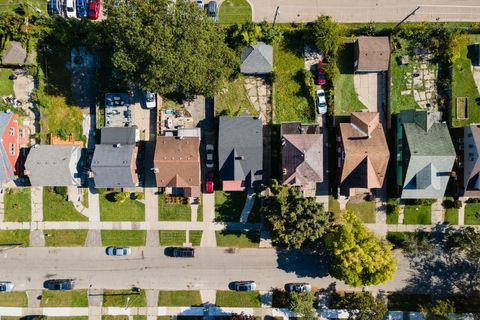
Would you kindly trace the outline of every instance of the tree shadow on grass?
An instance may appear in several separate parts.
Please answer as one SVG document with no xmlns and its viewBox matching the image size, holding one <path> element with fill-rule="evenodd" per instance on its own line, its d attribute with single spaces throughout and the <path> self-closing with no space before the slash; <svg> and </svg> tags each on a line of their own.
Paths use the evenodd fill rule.
<svg viewBox="0 0 480 320">
<path fill-rule="evenodd" d="M 277 249 L 277 260 L 278 268 L 283 270 L 288 273 L 295 273 L 296 276 L 301 277 L 310 277 L 315 278 L 329 276 L 330 260 L 326 254 L 321 252 L 314 252 L 302 250 L 287 250 Z"/>
<path fill-rule="evenodd" d="M 337 63 L 338 61 L 338 67 L 341 74 L 353 74 L 354 72 L 354 44 L 353 42 L 351 43 L 345 43 L 341 49 L 339 51 L 338 58 Z"/>
<path fill-rule="evenodd" d="M 224 192 L 225 200 L 221 205 L 217 205 L 215 209 L 218 215 L 215 219 L 215 221 L 224 222 L 239 222 L 241 213 L 245 204 L 246 198 L 246 192 L 229 192 L 231 193 Z"/>
<path fill-rule="evenodd" d="M 283 36 L 283 40 L 281 43 L 282 48 L 286 51 L 294 54 L 298 57 L 301 57 L 303 60 L 304 54 L 304 30 L 302 29 L 298 29 L 300 30 L 296 30 L 285 32 Z"/>
<path fill-rule="evenodd" d="M 311 81 L 312 73 L 304 70 L 305 69 L 299 69 L 295 74 L 293 80 L 300 85 L 300 89 L 296 93 L 296 97 L 302 97 L 306 99 L 309 106 L 312 106 L 312 108 L 308 108 L 305 112 L 304 116 L 310 119 L 315 119 L 314 112 L 314 107 L 313 107 L 315 103 L 313 97 L 311 89 L 307 86 L 307 82 Z"/>
</svg>

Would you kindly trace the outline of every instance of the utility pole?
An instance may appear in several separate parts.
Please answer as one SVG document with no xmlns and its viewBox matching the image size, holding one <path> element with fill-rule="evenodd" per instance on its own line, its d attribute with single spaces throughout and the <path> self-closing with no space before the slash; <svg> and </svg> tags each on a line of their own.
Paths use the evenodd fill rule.
<svg viewBox="0 0 480 320">
<path fill-rule="evenodd" d="M 420 8 L 420 6 L 419 6 L 415 9 L 402 20 L 396 25 L 395 26 L 393 29 L 394 30 L 407 20 L 409 18 L 414 15 L 415 15 L 415 14 Z"/>
<path fill-rule="evenodd" d="M 273 28 L 275 25 L 277 17 L 280 13 L 279 8 L 279 6 L 277 6 L 276 9 L 273 22 Z"/>
</svg>

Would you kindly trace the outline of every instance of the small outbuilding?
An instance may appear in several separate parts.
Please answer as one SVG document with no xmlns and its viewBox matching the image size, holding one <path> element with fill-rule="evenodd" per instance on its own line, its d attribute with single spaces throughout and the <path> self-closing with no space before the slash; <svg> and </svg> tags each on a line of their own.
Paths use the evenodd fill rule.
<svg viewBox="0 0 480 320">
<path fill-rule="evenodd" d="M 258 42 L 247 47 L 243 49 L 241 57 L 241 64 L 240 69 L 241 73 L 246 74 L 267 74 L 272 72 L 273 64 L 273 47 L 263 42 Z"/>
<path fill-rule="evenodd" d="M 19 66 L 32 64 L 35 59 L 35 53 L 28 53 L 26 48 L 22 46 L 21 42 L 15 41 L 10 41 L 8 45 L 4 50 L 2 54 L 2 65 L 15 66 Z"/>
<path fill-rule="evenodd" d="M 355 44 L 355 56 L 354 67 L 356 72 L 381 72 L 388 71 L 390 62 L 390 42 L 388 37 L 363 36 L 358 38 Z"/>
</svg>

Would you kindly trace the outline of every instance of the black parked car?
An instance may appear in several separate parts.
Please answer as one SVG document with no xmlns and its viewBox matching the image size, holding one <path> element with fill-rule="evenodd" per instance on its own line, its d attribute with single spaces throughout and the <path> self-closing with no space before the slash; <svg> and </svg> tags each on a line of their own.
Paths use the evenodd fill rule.
<svg viewBox="0 0 480 320">
<path fill-rule="evenodd" d="M 73 280 L 69 279 L 54 279 L 50 280 L 46 280 L 44 283 L 44 288 L 50 290 L 71 290 L 74 288 L 74 284 Z"/>
<path fill-rule="evenodd" d="M 168 256 L 172 257 L 189 258 L 193 258 L 194 256 L 194 252 L 195 252 L 194 248 L 186 247 L 170 247 L 165 249 L 165 255 Z"/>
</svg>

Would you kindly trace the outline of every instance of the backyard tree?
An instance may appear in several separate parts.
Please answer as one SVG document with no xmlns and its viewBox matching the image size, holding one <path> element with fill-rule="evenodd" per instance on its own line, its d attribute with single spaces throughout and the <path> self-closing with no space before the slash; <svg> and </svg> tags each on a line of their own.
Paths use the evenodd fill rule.
<svg viewBox="0 0 480 320">
<path fill-rule="evenodd" d="M 290 293 L 289 305 L 289 309 L 296 314 L 303 317 L 303 319 L 308 320 L 317 319 L 316 313 L 313 307 L 314 303 L 314 294 L 310 291 L 296 292 L 294 291 Z"/>
<path fill-rule="evenodd" d="M 187 0 L 172 1 L 168 0 L 145 0 L 115 1 L 107 1 L 105 9 L 108 17 L 106 24 L 106 33 L 112 42 L 113 52 L 112 61 L 114 66 L 126 80 L 139 86 L 143 89 L 162 94 L 178 92 L 188 97 L 199 94 L 213 96 L 220 88 L 221 82 L 229 77 L 235 65 L 235 58 L 232 52 L 225 43 L 223 34 L 199 7 Z"/>
<path fill-rule="evenodd" d="M 342 297 L 334 304 L 333 308 L 338 309 L 342 309 L 353 310 L 349 312 L 349 319 L 366 320 L 382 320 L 387 312 L 388 311 L 387 306 L 383 298 L 376 298 L 369 292 L 355 292 L 353 293 L 347 293 Z"/>
<path fill-rule="evenodd" d="M 445 28 L 444 35 L 445 35 L 443 41 L 445 45 L 444 50 L 444 56 L 446 60 L 450 63 L 455 62 L 459 57 L 460 59 L 462 49 L 467 45 L 468 41 L 468 36 L 464 33 L 457 30 L 452 31 Z"/>
<path fill-rule="evenodd" d="M 313 30 L 313 34 L 315 43 L 318 48 L 322 51 L 324 55 L 331 58 L 335 58 L 339 50 L 343 44 L 344 38 L 346 35 L 346 30 L 345 26 L 336 22 L 329 16 L 321 15 L 323 16 L 318 17 L 314 25 Z"/>
<path fill-rule="evenodd" d="M 325 238 L 327 248 L 332 256 L 331 275 L 354 287 L 369 285 L 376 285 L 392 279 L 396 269 L 396 261 L 393 255 L 391 244 L 385 241 L 381 241 L 370 232 L 352 212 L 347 211 L 344 215 L 345 223 L 341 225 L 336 225 Z"/>
<path fill-rule="evenodd" d="M 268 199 L 267 205 L 261 209 L 264 210 L 265 216 L 272 228 L 274 240 L 278 244 L 287 246 L 289 248 L 299 248 L 318 239 L 323 235 L 330 224 L 329 220 L 330 214 L 326 212 L 321 204 L 316 203 L 315 199 L 310 197 L 304 198 L 299 188 L 295 187 L 280 186 L 278 194 Z"/>
</svg>

